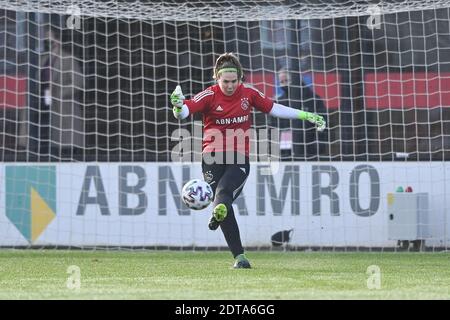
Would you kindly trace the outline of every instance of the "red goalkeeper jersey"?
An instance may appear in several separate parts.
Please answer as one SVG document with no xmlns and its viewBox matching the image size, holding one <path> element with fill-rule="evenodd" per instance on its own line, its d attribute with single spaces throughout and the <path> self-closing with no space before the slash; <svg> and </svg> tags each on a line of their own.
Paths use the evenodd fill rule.
<svg viewBox="0 0 450 320">
<path fill-rule="evenodd" d="M 250 139 L 251 133 L 250 129 L 252 121 L 251 112 L 253 107 L 264 113 L 269 113 L 273 106 L 273 101 L 265 96 L 259 91 L 245 84 L 240 84 L 237 88 L 233 95 L 229 96 L 224 95 L 219 86 L 216 84 L 199 93 L 189 100 L 183 101 L 189 109 L 190 114 L 198 112 L 203 113 L 203 153 L 207 152 L 236 151 L 249 156 Z"/>
</svg>

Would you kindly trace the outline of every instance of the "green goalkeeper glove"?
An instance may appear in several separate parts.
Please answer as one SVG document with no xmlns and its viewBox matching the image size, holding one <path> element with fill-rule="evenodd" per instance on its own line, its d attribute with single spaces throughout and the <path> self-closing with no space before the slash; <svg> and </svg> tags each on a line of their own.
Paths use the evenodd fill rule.
<svg viewBox="0 0 450 320">
<path fill-rule="evenodd" d="M 173 110 L 174 114 L 176 113 L 180 113 L 182 110 L 183 103 L 185 98 L 182 92 L 182 90 L 180 86 L 178 84 L 170 97 L 171 104 L 173 105 Z"/>
<path fill-rule="evenodd" d="M 323 116 L 317 114 L 304 111 L 300 111 L 299 118 L 302 120 L 306 120 L 316 125 L 316 130 L 320 132 L 322 132 L 326 127 L 326 122 Z"/>
</svg>

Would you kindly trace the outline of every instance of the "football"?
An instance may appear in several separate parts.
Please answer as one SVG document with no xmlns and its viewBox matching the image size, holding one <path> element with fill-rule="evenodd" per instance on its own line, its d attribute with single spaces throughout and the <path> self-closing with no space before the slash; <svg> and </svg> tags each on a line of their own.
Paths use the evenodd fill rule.
<svg viewBox="0 0 450 320">
<path fill-rule="evenodd" d="M 194 179 L 189 181 L 183 186 L 182 191 L 182 198 L 184 203 L 191 209 L 196 210 L 200 210 L 205 208 L 212 202 L 213 198 L 213 191 L 210 185 L 206 182 L 202 180 L 198 179 Z"/>
</svg>

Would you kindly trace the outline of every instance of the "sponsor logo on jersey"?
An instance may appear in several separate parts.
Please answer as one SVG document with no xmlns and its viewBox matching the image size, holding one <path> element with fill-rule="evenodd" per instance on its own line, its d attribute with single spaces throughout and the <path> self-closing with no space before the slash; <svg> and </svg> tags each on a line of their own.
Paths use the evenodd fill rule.
<svg viewBox="0 0 450 320">
<path fill-rule="evenodd" d="M 216 111 L 222 112 L 223 110 L 223 109 L 219 104 L 216 109 Z"/>
<path fill-rule="evenodd" d="M 249 115 L 245 115 L 243 116 L 228 118 L 220 119 L 216 119 L 216 124 L 219 125 L 225 125 L 230 124 L 243 123 L 249 120 Z"/>
</svg>

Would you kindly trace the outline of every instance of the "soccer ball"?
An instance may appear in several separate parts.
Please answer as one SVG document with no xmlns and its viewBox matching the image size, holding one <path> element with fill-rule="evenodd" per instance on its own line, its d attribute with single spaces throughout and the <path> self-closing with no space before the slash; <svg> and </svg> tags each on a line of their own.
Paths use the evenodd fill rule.
<svg viewBox="0 0 450 320">
<path fill-rule="evenodd" d="M 213 191 L 210 185 L 206 182 L 202 180 L 198 179 L 194 179 L 189 181 L 183 186 L 182 191 L 182 199 L 185 204 L 191 209 L 196 210 L 200 210 L 206 208 L 210 204 L 213 199 Z"/>
</svg>

